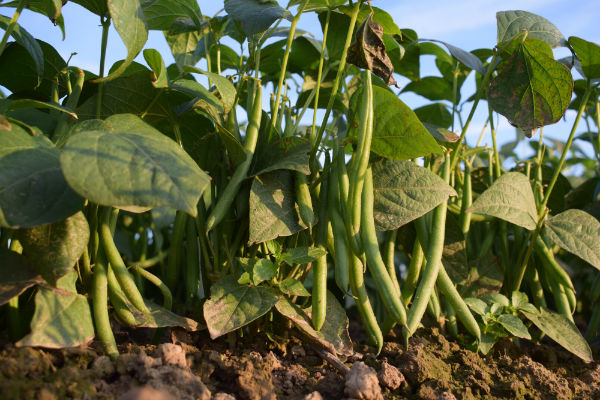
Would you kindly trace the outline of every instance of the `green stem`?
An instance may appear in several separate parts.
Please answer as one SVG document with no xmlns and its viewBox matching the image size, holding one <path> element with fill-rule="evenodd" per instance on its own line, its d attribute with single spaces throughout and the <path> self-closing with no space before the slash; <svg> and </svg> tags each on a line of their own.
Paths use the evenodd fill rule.
<svg viewBox="0 0 600 400">
<path fill-rule="evenodd" d="M 105 67 L 106 53 L 108 40 L 108 36 L 110 24 L 110 18 L 101 17 L 102 32 L 101 45 L 101 52 L 99 72 L 99 78 L 103 78 L 105 73 Z M 98 89 L 97 99 L 96 118 L 101 120 L 102 114 L 102 106 L 104 89 L 105 83 L 100 81 Z"/>
<path fill-rule="evenodd" d="M 316 123 L 317 113 L 319 98 L 322 76 L 326 47 L 326 43 L 328 34 L 331 12 L 330 8 L 327 10 L 325 25 L 323 31 L 323 37 L 320 57 L 318 70 L 317 79 L 315 90 L 315 95 L 314 108 L 313 119 L 310 138 L 311 143 L 314 147 L 316 140 Z"/>
<path fill-rule="evenodd" d="M 171 310 L 172 306 L 172 296 L 171 292 L 167 286 L 158 277 L 146 270 L 141 268 L 137 268 L 138 273 L 144 278 L 159 288 L 163 297 L 163 307 L 167 309 L 167 310 Z"/>
<path fill-rule="evenodd" d="M 14 13 L 11 19 L 0 43 L 0 56 L 3 52 L 7 43 L 8 39 L 12 33 L 17 24 L 17 20 L 19 19 L 21 13 L 27 2 L 27 0 L 20 0 Z"/>
<path fill-rule="evenodd" d="M 337 74 L 334 82 L 326 111 L 315 142 L 311 151 L 309 159 L 309 165 L 313 165 L 317 150 L 323 138 L 328 119 L 329 119 L 340 84 L 345 73 L 346 61 L 347 53 L 351 43 L 357 19 L 362 1 L 357 1 L 354 9 L 352 15 L 340 61 Z"/>
<path fill-rule="evenodd" d="M 453 151 L 450 162 L 450 170 L 454 170 L 456 168 L 459 158 L 459 154 L 463 144 L 467 131 L 479 102 L 484 92 L 490 77 L 494 69 L 498 55 L 494 54 L 488 66 L 488 68 L 481 83 L 481 85 L 477 92 L 473 105 L 465 123 L 455 150 Z"/>
<path fill-rule="evenodd" d="M 557 167 L 554 169 L 554 173 L 549 184 L 543 200 L 538 209 L 538 219 L 542 218 L 552 191 L 561 172 L 564 166 L 566 158 L 575 135 L 576 130 L 589 98 L 592 91 L 592 87 L 590 82 L 588 79 L 588 84 L 580 105 L 576 118 L 574 122 Z"/>
<path fill-rule="evenodd" d="M 285 77 L 287 70 L 287 66 L 296 29 L 298 23 L 301 15 L 309 0 L 305 0 L 303 4 L 299 9 L 297 14 L 293 19 L 288 36 L 284 53 L 281 67 L 281 71 L 277 88 L 276 96 L 275 101 L 275 108 L 273 112 L 272 119 L 272 123 L 271 130 L 273 127 L 277 120 L 279 108 L 279 103 L 281 99 L 281 94 Z"/>
</svg>

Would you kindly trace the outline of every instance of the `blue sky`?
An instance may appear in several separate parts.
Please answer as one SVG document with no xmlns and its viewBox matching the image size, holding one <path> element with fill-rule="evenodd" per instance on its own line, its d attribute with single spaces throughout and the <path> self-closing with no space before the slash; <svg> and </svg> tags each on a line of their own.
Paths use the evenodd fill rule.
<svg viewBox="0 0 600 400">
<path fill-rule="evenodd" d="M 573 1 L 557 0 L 507 0 L 503 1 L 485 0 L 460 0 L 448 1 L 430 0 L 412 1 L 372 0 L 372 5 L 382 8 L 389 12 L 398 26 L 416 30 L 420 37 L 442 40 L 466 50 L 493 46 L 496 41 L 496 29 L 495 12 L 502 10 L 520 9 L 538 14 L 553 22 L 566 37 L 574 35 L 600 44 L 600 2 L 596 0 Z M 19 20 L 20 24 L 36 37 L 52 44 L 66 60 L 75 51 L 71 64 L 94 72 L 98 71 L 101 28 L 98 17 L 70 1 L 63 9 L 66 23 L 66 38 L 63 42 L 60 30 L 44 17 L 26 10 Z M 116 32 L 112 29 L 109 36 L 109 52 L 107 56 L 107 66 L 124 57 L 126 52 Z M 566 115 L 567 123 L 560 122 L 545 129 L 545 136 L 566 139 L 574 115 L 570 112 Z M 168 64 L 173 61 L 161 32 L 153 31 L 146 47 L 159 50 Z M 320 29 L 314 13 L 308 13 L 301 20 L 298 28 L 313 32 L 319 37 Z M 212 16 L 223 8 L 222 0 L 200 0 L 199 4 L 203 13 Z M 515 138 L 515 131 L 501 116 L 498 128 L 501 143 Z M 484 119 L 484 107 L 480 107 L 482 112 L 475 120 L 468 136 L 470 143 L 478 135 Z M 411 93 L 401 94 L 401 99 L 414 108 L 427 101 Z M 431 66 L 424 69 L 422 75 L 435 74 L 433 63 L 429 60 Z M 13 9 L 0 8 L 0 14 L 11 16 Z M 558 49 L 557 56 L 563 56 L 569 54 L 565 49 Z M 467 83 L 464 88 L 468 91 L 472 86 Z M 407 81 L 399 80 L 401 87 Z M 489 144 L 491 139 L 486 136 L 485 141 Z M 528 147 L 521 144 L 522 152 Z M 285 1 L 280 1 L 280 5 L 285 5 Z M 427 66 L 428 60 L 423 60 Z"/>
</svg>

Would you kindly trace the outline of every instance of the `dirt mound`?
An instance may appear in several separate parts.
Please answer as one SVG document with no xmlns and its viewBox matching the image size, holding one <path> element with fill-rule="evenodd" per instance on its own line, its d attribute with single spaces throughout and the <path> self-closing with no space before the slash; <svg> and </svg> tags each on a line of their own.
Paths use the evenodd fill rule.
<svg viewBox="0 0 600 400">
<path fill-rule="evenodd" d="M 410 340 L 408 349 L 403 346 L 399 337 L 389 337 L 380 356 L 376 358 L 367 346 L 356 346 L 356 354 L 342 364 L 296 338 L 291 338 L 286 345 L 277 345 L 260 335 L 251 339 L 210 341 L 206 334 L 186 335 L 184 340 L 173 334 L 175 344 L 167 343 L 158 346 L 129 344 L 121 347 L 122 354 L 115 362 L 102 355 L 97 344 L 93 343 L 87 348 L 64 350 L 43 350 L 5 346 L 0 353 L 0 391 L 3 399 L 70 399 L 163 400 L 179 399 L 226 400 L 263 400 L 286 399 L 298 400 L 341 399 L 377 400 L 382 399 L 534 399 L 541 398 L 564 399 L 600 399 L 600 364 L 596 362 L 587 364 L 551 344 L 534 345 L 522 342 L 520 347 L 512 342 L 501 343 L 492 355 L 486 356 L 474 353 L 441 335 L 437 329 L 421 330 Z"/>
</svg>

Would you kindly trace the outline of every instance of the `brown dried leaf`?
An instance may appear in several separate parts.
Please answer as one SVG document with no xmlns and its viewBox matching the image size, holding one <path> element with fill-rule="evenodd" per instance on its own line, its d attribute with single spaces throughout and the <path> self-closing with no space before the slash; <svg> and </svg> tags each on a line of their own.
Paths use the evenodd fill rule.
<svg viewBox="0 0 600 400">
<path fill-rule="evenodd" d="M 393 66 L 391 61 L 386 52 L 386 48 L 383 39 L 383 27 L 372 19 L 373 13 L 369 15 L 357 29 L 356 40 L 348 49 L 347 62 L 371 71 L 376 75 L 384 80 L 387 85 L 393 85 L 398 86 L 393 76 Z"/>
</svg>

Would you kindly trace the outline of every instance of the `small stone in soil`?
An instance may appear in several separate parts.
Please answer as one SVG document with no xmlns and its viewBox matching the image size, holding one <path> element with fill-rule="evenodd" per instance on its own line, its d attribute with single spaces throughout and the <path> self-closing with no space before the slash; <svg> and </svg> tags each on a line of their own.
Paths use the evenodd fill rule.
<svg viewBox="0 0 600 400">
<path fill-rule="evenodd" d="M 182 368 L 187 368 L 186 355 L 184 350 L 181 346 L 170 343 L 164 343 L 158 346 L 157 352 L 163 363 L 163 364 L 168 365 L 178 366 Z"/>
<path fill-rule="evenodd" d="M 163 390 L 158 390 L 151 388 L 153 387 L 145 386 L 140 388 L 141 387 L 131 389 L 124 394 L 118 397 L 118 400 L 175 400 L 173 396 L 169 393 Z"/>
<path fill-rule="evenodd" d="M 319 392 L 317 391 L 315 391 L 311 393 L 306 395 L 303 399 L 304 400 L 323 400 L 323 398 Z"/>
<path fill-rule="evenodd" d="M 368 366 L 363 362 L 355 362 L 346 376 L 344 395 L 345 394 L 349 399 L 364 400 L 383 400 L 383 398 L 376 373 L 374 369 Z"/>
<path fill-rule="evenodd" d="M 404 382 L 405 384 L 405 379 L 401 372 L 394 366 L 384 361 L 382 364 L 382 367 L 378 374 L 379 382 L 384 386 L 392 390 L 397 390 Z"/>
<path fill-rule="evenodd" d="M 212 399 L 213 400 L 236 400 L 236 399 L 233 395 L 222 392 L 215 394 Z"/>
</svg>

